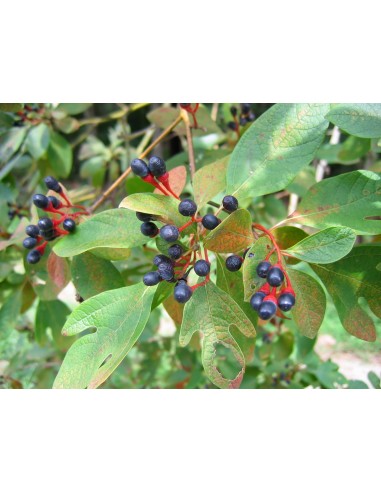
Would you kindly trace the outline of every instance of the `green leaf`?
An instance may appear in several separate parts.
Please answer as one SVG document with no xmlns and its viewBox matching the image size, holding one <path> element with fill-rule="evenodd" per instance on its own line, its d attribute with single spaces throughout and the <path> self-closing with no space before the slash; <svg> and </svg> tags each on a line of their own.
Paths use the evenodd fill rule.
<svg viewBox="0 0 381 492">
<path fill-rule="evenodd" d="M 252 229 L 252 221 L 250 213 L 244 209 L 239 209 L 232 213 L 213 230 L 209 232 L 205 239 L 204 244 L 206 248 L 212 251 L 222 253 L 237 252 L 241 251 L 252 244 L 254 240 Z"/>
<path fill-rule="evenodd" d="M 203 167 L 196 172 L 193 179 L 194 198 L 200 210 L 208 201 L 212 199 L 226 188 L 226 172 L 230 157 L 231 156 L 226 156 L 209 165 Z"/>
<path fill-rule="evenodd" d="M 13 128 L 8 131 L 0 136 L 0 164 L 4 164 L 17 152 L 24 140 L 26 135 L 26 128 Z M 0 171 L 0 179 L 4 178 L 4 173 Z"/>
<path fill-rule="evenodd" d="M 102 212 L 91 217 L 79 225 L 74 233 L 66 236 L 61 239 L 55 244 L 54 249 L 55 253 L 60 256 L 67 257 L 77 255 L 86 251 L 101 247 L 110 248 L 130 248 L 141 245 L 147 242 L 147 238 L 140 233 L 140 223 L 137 219 L 135 213 L 131 211 L 123 209 L 113 209 Z"/>
<path fill-rule="evenodd" d="M 68 116 L 60 119 L 55 119 L 54 123 L 58 130 L 62 132 L 62 133 L 69 134 L 74 132 L 78 130 L 80 126 L 78 120 L 74 118 Z"/>
<path fill-rule="evenodd" d="M 26 148 L 30 155 L 36 160 L 43 156 L 49 146 L 50 138 L 49 128 L 44 124 L 40 124 L 31 128 L 26 138 Z"/>
<path fill-rule="evenodd" d="M 124 198 L 119 207 L 150 214 L 153 214 L 160 217 L 161 221 L 167 223 L 172 223 L 178 226 L 182 225 L 189 220 L 178 212 L 178 207 L 179 201 L 174 198 L 162 195 L 150 193 L 136 193 Z"/>
<path fill-rule="evenodd" d="M 82 113 L 88 109 L 92 104 L 93 103 L 63 103 L 59 104 L 56 110 L 61 111 L 69 115 L 76 115 Z"/>
<path fill-rule="evenodd" d="M 360 170 L 323 180 L 312 187 L 308 193 L 302 200 L 297 209 L 287 221 L 291 221 L 318 228 L 323 228 L 331 226 L 346 226 L 352 228 L 358 235 L 381 234 L 381 222 L 379 218 L 381 207 L 381 176 L 369 171 Z"/>
<path fill-rule="evenodd" d="M 141 334 L 148 320 L 156 287 L 146 287 L 142 282 L 135 285 L 102 293 L 86 301 L 76 308 L 67 321 L 63 329 L 63 335 L 76 335 L 92 328 L 96 328 L 95 333 L 85 334 L 74 343 L 68 351 L 60 369 L 54 384 L 54 388 L 95 388 L 104 382 L 122 361 Z"/>
<path fill-rule="evenodd" d="M 315 337 L 323 321 L 326 308 L 326 297 L 323 289 L 319 283 L 311 276 L 303 272 L 292 269 L 287 269 L 295 293 L 296 303 L 291 312 L 294 320 L 301 334 L 309 338 Z"/>
<path fill-rule="evenodd" d="M 372 385 L 374 389 L 381 389 L 381 380 L 380 378 L 375 372 L 371 371 L 368 374 L 368 379 Z"/>
<path fill-rule="evenodd" d="M 50 139 L 50 144 L 47 151 L 48 160 L 50 165 L 55 172 L 57 177 L 67 177 L 70 173 L 72 166 L 72 162 L 73 158 L 71 146 L 68 141 L 57 132 L 52 132 Z"/>
<path fill-rule="evenodd" d="M 376 340 L 376 331 L 373 320 L 365 311 L 363 305 L 358 301 L 365 299 L 370 309 L 377 317 L 381 318 L 381 245 L 362 245 L 356 247 L 344 258 L 335 263 L 327 265 L 311 265 L 316 274 L 320 277 L 332 298 L 344 328 L 351 334 L 360 339 L 372 342 Z"/>
<path fill-rule="evenodd" d="M 180 345 L 184 347 L 189 343 L 194 333 L 198 331 L 202 332 L 201 349 L 201 354 L 203 366 L 208 377 L 215 385 L 221 388 L 238 388 L 242 380 L 245 369 L 245 361 L 244 356 L 237 342 L 232 335 L 231 330 L 233 326 L 241 331 L 246 337 L 252 337 L 256 334 L 254 328 L 250 321 L 232 298 L 210 281 L 206 285 L 196 289 L 192 297 L 185 305 L 182 325 L 180 332 Z M 216 364 L 216 352 L 220 345 L 231 352 L 241 369 L 235 377 L 230 379 L 225 378 L 219 371 Z"/>
<path fill-rule="evenodd" d="M 349 104 L 335 104 L 326 116 L 329 121 L 349 133 L 356 136 L 364 138 L 377 138 L 381 137 L 381 104 L 378 103 L 374 104 L 351 103 Z"/>
<path fill-rule="evenodd" d="M 23 109 L 23 104 L 21 103 L 0 103 L 0 111 L 9 112 L 17 112 Z"/>
<path fill-rule="evenodd" d="M 300 241 L 301 241 L 309 236 L 303 229 L 296 227 L 286 226 L 276 228 L 272 231 L 277 243 L 281 250 L 286 250 L 294 245 Z M 299 263 L 299 259 L 289 258 L 287 260 L 288 264 L 293 265 Z"/>
<path fill-rule="evenodd" d="M 55 345 L 62 350 L 66 350 L 71 343 L 71 341 L 63 337 L 61 333 L 62 328 L 71 312 L 67 305 L 58 300 L 53 300 L 51 301 L 40 301 L 36 312 L 35 327 L 35 340 L 41 345 L 45 345 L 48 339 L 46 332 L 48 328 L 51 328 L 52 335 Z"/>
<path fill-rule="evenodd" d="M 352 249 L 356 240 L 356 236 L 352 229 L 345 227 L 331 227 L 318 232 L 304 239 L 286 250 L 291 255 L 301 260 L 311 263 L 327 264 L 332 263 L 346 256 Z"/>
<path fill-rule="evenodd" d="M 246 254 L 242 269 L 243 273 L 244 291 L 245 295 L 244 298 L 246 302 L 250 301 L 251 297 L 266 281 L 265 279 L 261 278 L 257 275 L 256 269 L 259 263 L 264 260 L 267 255 L 272 249 L 272 242 L 265 236 L 258 239 L 249 250 Z M 268 260 L 273 263 L 275 262 L 276 254 L 273 254 Z"/>
<path fill-rule="evenodd" d="M 271 193 L 285 188 L 303 168 L 311 162 L 317 150 L 323 141 L 328 124 L 324 117 L 329 109 L 329 104 L 276 104 L 256 120 L 240 139 L 233 152 L 229 163 L 227 175 L 227 193 L 235 195 L 239 200 Z"/>
<path fill-rule="evenodd" d="M 340 151 L 338 152 L 338 156 L 339 160 L 343 163 L 351 163 L 357 160 L 362 157 L 370 151 L 371 147 L 371 140 L 369 139 L 360 138 L 353 136 L 349 136 L 346 141 L 342 145 Z"/>
<path fill-rule="evenodd" d="M 225 260 L 220 256 L 216 254 L 217 268 L 217 278 L 216 285 L 227 293 L 237 304 L 254 326 L 257 327 L 258 317 L 255 311 L 251 308 L 250 304 L 244 301 L 244 291 L 242 271 L 232 272 L 227 269 L 225 265 Z M 245 357 L 246 362 L 248 362 L 254 357 L 255 339 L 244 336 L 239 330 L 232 328 L 232 334 L 240 347 Z"/>
<path fill-rule="evenodd" d="M 0 308 L 0 340 L 6 339 L 10 334 L 12 330 L 16 325 L 20 313 L 22 300 L 22 289 L 17 289 L 10 294 Z"/>
<path fill-rule="evenodd" d="M 120 288 L 125 286 L 125 284 L 120 273 L 111 262 L 95 256 L 91 253 L 84 253 L 74 257 L 71 265 L 72 279 L 75 286 L 79 294 L 85 299 L 87 299 L 105 291 Z"/>
<path fill-rule="evenodd" d="M 127 260 L 131 255 L 131 250 L 123 248 L 107 248 L 102 247 L 96 248 L 91 250 L 91 253 L 96 256 L 103 259 L 112 261 Z"/>
</svg>

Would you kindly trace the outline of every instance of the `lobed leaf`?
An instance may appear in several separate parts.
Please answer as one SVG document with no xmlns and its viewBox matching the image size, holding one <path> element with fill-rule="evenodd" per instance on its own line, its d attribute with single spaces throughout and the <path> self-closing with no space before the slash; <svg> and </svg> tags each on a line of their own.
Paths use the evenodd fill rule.
<svg viewBox="0 0 381 492">
<path fill-rule="evenodd" d="M 233 253 L 241 251 L 252 244 L 254 239 L 252 231 L 252 221 L 250 213 L 244 209 L 239 209 L 232 213 L 205 237 L 204 245 L 208 249 L 215 252 L 224 253 Z"/>
<path fill-rule="evenodd" d="M 374 244 L 356 246 L 346 257 L 333 264 L 325 265 L 311 265 L 316 274 L 320 277 L 332 298 L 344 328 L 351 334 L 360 339 L 373 342 L 376 338 L 376 330 L 372 318 L 368 315 L 359 301 L 364 298 L 370 309 L 377 317 L 381 318 L 381 245 Z"/>
<path fill-rule="evenodd" d="M 103 292 L 123 287 L 126 285 L 125 284 L 120 273 L 111 262 L 95 256 L 91 253 L 84 253 L 74 257 L 71 266 L 72 280 L 79 294 L 85 299 L 96 295 Z"/>
<path fill-rule="evenodd" d="M 123 209 L 112 209 L 95 215 L 86 220 L 78 226 L 75 232 L 60 239 L 53 248 L 55 253 L 60 256 L 67 257 L 76 255 L 95 248 L 130 248 L 141 245 L 147 242 L 147 238 L 140 233 L 140 223 L 137 219 L 135 213 L 131 211 Z"/>
<path fill-rule="evenodd" d="M 232 298 L 210 281 L 205 285 L 195 290 L 193 296 L 185 305 L 180 333 L 180 345 L 185 346 L 189 343 L 194 333 L 198 331 L 202 332 L 201 349 L 201 354 L 203 366 L 208 377 L 215 385 L 221 388 L 238 388 L 242 380 L 245 369 L 245 357 L 231 331 L 234 326 L 247 337 L 255 336 L 255 330 L 250 321 Z M 217 368 L 216 353 L 220 345 L 231 352 L 241 369 L 235 377 L 230 379 L 225 378 Z"/>
<path fill-rule="evenodd" d="M 232 153 L 227 172 L 227 193 L 235 195 L 239 200 L 271 193 L 285 188 L 303 168 L 311 162 L 323 140 L 329 123 L 324 117 L 329 109 L 329 104 L 276 104 L 257 119 L 243 135 Z"/>
<path fill-rule="evenodd" d="M 147 287 L 142 283 L 102 293 L 86 301 L 76 308 L 68 319 L 63 329 L 63 335 L 75 335 L 96 327 L 95 333 L 85 334 L 74 342 L 67 353 L 54 383 L 54 388 L 95 388 L 104 382 L 122 361 L 141 334 L 148 320 L 156 287 Z"/>
<path fill-rule="evenodd" d="M 303 272 L 293 269 L 288 269 L 288 273 L 296 296 L 296 303 L 291 312 L 294 320 L 301 334 L 309 338 L 315 337 L 323 321 L 326 308 L 326 297 L 323 289 L 319 283 L 311 276 Z"/>
<path fill-rule="evenodd" d="M 311 263 L 326 264 L 335 262 L 347 255 L 353 247 L 356 240 L 356 235 L 351 228 L 344 227 L 331 227 L 318 232 L 309 236 L 286 250 L 286 252 L 299 259 Z"/>
<path fill-rule="evenodd" d="M 377 103 L 368 104 L 358 103 L 346 103 L 344 104 L 335 104 L 326 116 L 329 121 L 349 133 L 356 136 L 364 138 L 377 138 L 381 137 L 381 104 Z"/>
<path fill-rule="evenodd" d="M 172 197 L 149 193 L 137 193 L 126 197 L 119 205 L 120 208 L 127 208 L 131 210 L 155 215 L 160 217 L 163 222 L 176 224 L 176 226 L 181 226 L 189 219 L 181 215 L 178 211 L 178 207 L 179 201 Z"/>
<path fill-rule="evenodd" d="M 360 170 L 324 180 L 314 185 L 305 196 L 294 213 L 286 220 L 318 228 L 333 226 L 346 226 L 352 228 L 355 233 L 363 235 L 381 233 L 381 223 L 379 215 L 381 208 L 381 176 L 370 171 Z"/>
</svg>

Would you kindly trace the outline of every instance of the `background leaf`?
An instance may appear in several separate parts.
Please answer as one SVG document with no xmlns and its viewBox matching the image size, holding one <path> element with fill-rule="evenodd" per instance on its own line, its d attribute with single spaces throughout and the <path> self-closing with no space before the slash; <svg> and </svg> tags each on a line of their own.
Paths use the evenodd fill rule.
<svg viewBox="0 0 381 492">
<path fill-rule="evenodd" d="M 87 110 L 92 104 L 93 103 L 62 103 L 57 106 L 57 111 L 62 111 L 67 114 L 70 115 L 76 115 L 81 113 Z"/>
<path fill-rule="evenodd" d="M 347 255 L 351 250 L 356 240 L 356 236 L 352 229 L 345 227 L 331 227 L 318 232 L 309 236 L 286 250 L 290 254 L 295 257 L 306 262 L 323 264 L 332 263 Z"/>
<path fill-rule="evenodd" d="M 147 322 L 151 309 L 151 305 L 156 287 L 146 287 L 142 282 L 135 285 L 100 294 L 86 301 L 75 309 L 65 324 L 63 331 L 63 335 L 74 335 L 95 327 L 96 332 L 84 335 L 73 344 L 67 353 L 54 384 L 54 388 L 95 388 L 104 382 L 122 361 L 141 334 Z"/>
<path fill-rule="evenodd" d="M 240 139 L 231 156 L 227 173 L 227 193 L 235 195 L 239 200 L 271 193 L 283 189 L 291 182 L 301 169 L 310 163 L 324 138 L 328 123 L 324 116 L 329 110 L 329 104 L 276 104 L 256 120 Z"/>
<path fill-rule="evenodd" d="M 377 219 L 381 209 L 381 176 L 369 171 L 360 170 L 323 180 L 312 187 L 308 193 L 302 200 L 297 209 L 287 221 L 291 221 L 318 228 L 333 226 L 346 226 L 351 228 L 358 234 L 381 234 L 381 221 Z"/>
<path fill-rule="evenodd" d="M 50 138 L 50 144 L 47 151 L 48 160 L 50 165 L 54 171 L 57 177 L 61 177 L 65 178 L 69 175 L 72 167 L 73 156 L 72 155 L 72 149 L 68 141 L 57 132 L 52 132 Z"/>
<path fill-rule="evenodd" d="M 85 299 L 87 299 L 102 292 L 124 287 L 125 284 L 120 273 L 111 262 L 95 256 L 91 253 L 83 253 L 74 257 L 71 266 L 72 280 L 79 294 Z"/>
<path fill-rule="evenodd" d="M 10 294 L 0 308 L 0 340 L 4 340 L 9 336 L 16 324 L 21 308 L 22 297 L 21 296 L 21 289 L 17 289 Z"/>
<path fill-rule="evenodd" d="M 245 368 L 245 361 L 244 356 L 237 342 L 233 337 L 230 330 L 233 325 L 248 337 L 255 336 L 255 331 L 250 321 L 232 298 L 210 281 L 206 285 L 195 290 L 192 297 L 185 306 L 180 334 L 180 346 L 186 346 L 195 332 L 201 331 L 203 335 L 201 342 L 202 360 L 205 371 L 210 380 L 217 386 L 221 388 L 238 388 L 242 380 Z M 241 368 L 237 375 L 230 379 L 224 377 L 216 366 L 216 350 L 220 344 L 231 352 Z"/>
<path fill-rule="evenodd" d="M 326 116 L 329 121 L 349 133 L 356 136 L 366 138 L 377 138 L 381 137 L 381 104 L 377 103 L 368 104 L 358 103 L 346 103 L 344 104 L 335 104 Z"/>
<path fill-rule="evenodd" d="M 48 339 L 46 332 L 48 328 L 51 328 L 52 337 L 55 344 L 60 350 L 66 350 L 71 345 L 72 341 L 62 336 L 61 331 L 67 319 L 71 312 L 67 305 L 59 300 L 54 300 L 50 301 L 40 301 L 37 308 L 35 322 L 35 337 L 37 342 L 42 345 L 45 345 Z"/>
<path fill-rule="evenodd" d="M 50 139 L 50 135 L 49 128 L 44 124 L 40 124 L 31 128 L 26 138 L 26 147 L 31 156 L 36 160 L 43 156 L 47 149 L 49 145 Z"/>
<path fill-rule="evenodd" d="M 134 212 L 123 209 L 114 209 L 102 212 L 91 217 L 79 225 L 74 233 L 66 236 L 59 240 L 54 246 L 54 250 L 57 255 L 65 257 L 77 255 L 86 251 L 101 247 L 110 248 L 130 248 L 141 245 L 147 242 L 147 238 L 141 234 L 140 229 L 141 222 L 138 221 Z"/>
<path fill-rule="evenodd" d="M 323 321 L 326 308 L 326 297 L 323 289 L 317 281 L 311 276 L 303 272 L 291 268 L 287 270 L 296 296 L 296 303 L 291 312 L 294 320 L 301 334 L 309 338 L 315 337 Z"/>
<path fill-rule="evenodd" d="M 252 221 L 250 213 L 244 209 L 239 209 L 232 213 L 213 230 L 209 232 L 205 239 L 204 244 L 206 248 L 212 251 L 222 253 L 233 253 L 241 251 L 252 244 L 254 240 L 252 229 Z"/>
<path fill-rule="evenodd" d="M 359 302 L 361 298 L 365 299 L 370 309 L 377 317 L 381 318 L 381 245 L 362 245 L 356 247 L 344 258 L 335 263 L 327 265 L 311 265 L 324 284 L 332 298 L 344 328 L 351 334 L 360 339 L 373 342 L 376 338 L 376 332 L 373 320 L 366 312 Z"/>
</svg>

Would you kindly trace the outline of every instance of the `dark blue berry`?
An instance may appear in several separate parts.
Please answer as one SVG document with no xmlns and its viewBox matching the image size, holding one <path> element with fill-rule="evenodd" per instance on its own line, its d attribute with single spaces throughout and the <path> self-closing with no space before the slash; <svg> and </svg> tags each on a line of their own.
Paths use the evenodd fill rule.
<svg viewBox="0 0 381 492">
<path fill-rule="evenodd" d="M 182 256 L 183 252 L 183 250 L 182 246 L 178 244 L 174 244 L 168 248 L 168 255 L 173 259 L 178 259 Z"/>
<path fill-rule="evenodd" d="M 166 263 L 170 265 L 173 265 L 173 261 L 169 257 L 162 254 L 161 254 L 154 256 L 153 263 L 157 266 L 158 266 L 162 263 Z"/>
<path fill-rule="evenodd" d="M 153 271 L 145 274 L 143 278 L 143 283 L 147 286 L 152 286 L 156 285 L 160 282 L 161 278 L 159 273 L 155 271 Z"/>
<path fill-rule="evenodd" d="M 259 318 L 263 320 L 268 320 L 274 316 L 276 312 L 277 308 L 276 303 L 270 300 L 264 301 L 263 301 L 258 311 Z"/>
<path fill-rule="evenodd" d="M 60 200 L 59 200 L 54 196 L 49 196 L 47 197 L 50 203 L 54 209 L 58 209 L 61 208 L 62 204 Z"/>
<path fill-rule="evenodd" d="M 240 125 L 243 126 L 245 126 L 248 122 L 247 118 L 243 117 L 241 117 L 239 121 L 240 121 Z"/>
<path fill-rule="evenodd" d="M 74 220 L 70 218 L 68 218 L 63 221 L 63 227 L 66 231 L 73 232 L 75 229 L 76 228 L 76 224 Z"/>
<path fill-rule="evenodd" d="M 284 279 L 284 274 L 282 270 L 278 267 L 274 266 L 269 269 L 267 276 L 267 282 L 273 287 L 277 287 L 281 285 L 283 283 Z"/>
<path fill-rule="evenodd" d="M 242 103 L 241 106 L 241 110 L 244 115 L 246 115 L 250 112 L 251 108 L 251 104 L 249 103 Z"/>
<path fill-rule="evenodd" d="M 160 234 L 161 238 L 167 242 L 176 242 L 179 237 L 179 231 L 177 227 L 173 225 L 164 225 L 160 230 Z"/>
<path fill-rule="evenodd" d="M 150 173 L 149 169 L 146 163 L 141 159 L 134 159 L 131 163 L 131 168 L 134 174 L 142 178 L 143 178 L 149 175 Z"/>
<path fill-rule="evenodd" d="M 202 276 L 203 277 L 209 274 L 210 270 L 210 264 L 208 261 L 201 259 L 200 258 L 194 265 L 194 271 L 198 276 Z"/>
<path fill-rule="evenodd" d="M 234 131 L 238 130 L 237 129 L 237 123 L 233 121 L 229 121 L 231 122 L 228 122 L 228 128 Z"/>
<path fill-rule="evenodd" d="M 237 114 L 237 107 L 233 106 L 230 107 L 230 112 L 234 118 Z"/>
<path fill-rule="evenodd" d="M 32 199 L 35 206 L 41 209 L 44 209 L 48 207 L 49 203 L 48 197 L 42 194 L 37 194 L 33 195 Z"/>
<path fill-rule="evenodd" d="M 219 224 L 220 224 L 221 220 L 212 214 L 206 214 L 202 219 L 202 224 L 206 229 L 211 230 L 215 229 Z"/>
<path fill-rule="evenodd" d="M 227 258 L 225 263 L 228 270 L 234 272 L 239 270 L 240 269 L 243 262 L 242 258 L 236 255 L 232 255 Z"/>
<path fill-rule="evenodd" d="M 32 224 L 26 227 L 25 231 L 27 235 L 34 238 L 38 237 L 39 233 L 39 229 L 36 225 L 32 225 Z"/>
<path fill-rule="evenodd" d="M 238 201 L 235 197 L 231 195 L 228 195 L 224 197 L 222 202 L 223 208 L 227 211 L 232 212 L 238 209 Z"/>
<path fill-rule="evenodd" d="M 179 212 L 181 215 L 189 217 L 194 216 L 197 210 L 197 206 L 195 202 L 193 200 L 189 199 L 185 199 L 180 202 L 180 203 L 178 207 Z"/>
<path fill-rule="evenodd" d="M 53 230 L 54 226 L 52 220 L 48 217 L 44 217 L 40 219 L 37 224 L 40 231 L 44 231 L 44 232 Z"/>
<path fill-rule="evenodd" d="M 255 117 L 254 113 L 250 112 L 247 116 L 248 121 L 251 122 L 255 120 Z"/>
<path fill-rule="evenodd" d="M 143 222 L 141 225 L 140 229 L 142 234 L 145 236 L 151 237 L 155 237 L 158 234 L 159 230 L 156 225 L 152 222 Z"/>
<path fill-rule="evenodd" d="M 173 265 L 167 264 L 169 263 L 161 262 L 158 267 L 158 271 L 160 275 L 161 278 L 167 281 L 171 281 L 174 277 L 174 269 Z"/>
<path fill-rule="evenodd" d="M 48 176 L 44 178 L 44 181 L 48 189 L 49 189 L 56 192 L 56 193 L 60 193 L 62 192 L 62 188 L 58 181 L 53 177 L 52 176 Z"/>
<path fill-rule="evenodd" d="M 41 230 L 40 231 L 40 235 L 47 241 L 51 241 L 55 239 L 56 239 L 57 236 L 55 230 L 53 229 L 45 231 Z"/>
<path fill-rule="evenodd" d="M 39 262 L 41 258 L 41 253 L 37 250 L 33 250 L 29 252 L 26 258 L 27 262 L 31 264 L 35 264 Z"/>
<path fill-rule="evenodd" d="M 281 294 L 278 299 L 278 306 L 282 311 L 286 312 L 290 311 L 295 304 L 295 296 L 292 294 L 287 292 L 282 294 Z"/>
<path fill-rule="evenodd" d="M 28 237 L 24 239 L 23 243 L 23 247 L 27 249 L 33 249 L 37 244 L 37 239 L 32 237 Z"/>
<path fill-rule="evenodd" d="M 267 295 L 263 292 L 259 292 L 261 291 L 254 293 L 250 300 L 251 307 L 256 311 L 258 312 L 263 300 L 266 296 Z"/>
<path fill-rule="evenodd" d="M 148 222 L 156 220 L 156 216 L 152 215 L 153 214 L 148 214 L 140 212 L 136 212 L 136 215 L 137 219 L 143 222 Z"/>
<path fill-rule="evenodd" d="M 269 270 L 271 267 L 271 263 L 267 261 L 263 261 L 259 263 L 256 269 L 257 275 L 262 278 L 266 278 Z"/>
<path fill-rule="evenodd" d="M 193 293 L 192 289 L 184 282 L 179 283 L 175 286 L 174 291 L 174 298 L 177 302 L 182 303 L 182 304 L 187 302 L 191 297 Z"/>
<path fill-rule="evenodd" d="M 149 159 L 148 166 L 150 171 L 152 175 L 156 177 L 160 177 L 164 175 L 167 172 L 166 167 L 164 160 L 157 156 L 153 156 Z"/>
</svg>

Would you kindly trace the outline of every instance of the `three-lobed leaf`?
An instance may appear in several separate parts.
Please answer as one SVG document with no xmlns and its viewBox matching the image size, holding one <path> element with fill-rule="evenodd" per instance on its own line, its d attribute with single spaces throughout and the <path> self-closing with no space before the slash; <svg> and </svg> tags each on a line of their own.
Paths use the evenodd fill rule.
<svg viewBox="0 0 381 492">
<path fill-rule="evenodd" d="M 63 329 L 63 335 L 76 335 L 92 328 L 96 328 L 95 333 L 85 334 L 74 342 L 67 353 L 54 383 L 54 388 L 95 388 L 104 382 L 122 361 L 141 334 L 149 318 L 156 287 L 147 287 L 142 283 L 102 293 L 89 299 L 76 308 L 68 319 Z"/>
<path fill-rule="evenodd" d="M 297 209 L 287 221 L 291 221 L 318 228 L 333 226 L 345 226 L 353 229 L 355 233 L 362 235 L 381 233 L 381 222 L 379 218 L 381 207 L 381 176 L 370 171 L 359 170 L 321 181 L 312 187 L 302 200 Z"/>
<path fill-rule="evenodd" d="M 323 140 L 329 123 L 324 117 L 329 110 L 329 104 L 276 104 L 256 120 L 240 139 L 231 156 L 227 173 L 227 193 L 235 195 L 239 200 L 271 193 L 285 188 L 303 168 L 311 162 Z"/>
<path fill-rule="evenodd" d="M 286 250 L 286 252 L 299 259 L 311 263 L 327 264 L 335 262 L 347 255 L 351 250 L 356 240 L 356 236 L 352 229 L 345 227 L 331 227 L 318 232 L 302 240 Z"/>
<path fill-rule="evenodd" d="M 73 256 L 95 248 L 130 248 L 142 245 L 147 242 L 147 238 L 141 234 L 140 227 L 140 223 L 137 219 L 135 213 L 129 210 L 121 208 L 102 212 L 91 217 L 79 225 L 74 233 L 66 236 L 59 240 L 54 246 L 54 250 L 57 255 L 65 257 Z"/>
<path fill-rule="evenodd" d="M 205 239 L 204 244 L 206 248 L 212 251 L 222 253 L 233 253 L 241 251 L 253 243 L 252 222 L 250 213 L 244 209 L 239 209 L 232 213 L 216 227 L 216 228 L 209 232 Z"/>
<path fill-rule="evenodd" d="M 360 300 L 365 300 L 371 310 L 377 317 L 381 318 L 381 245 L 374 244 L 356 246 L 346 257 L 333 264 L 323 265 L 311 265 L 315 272 L 321 279 L 332 298 L 344 328 L 351 334 L 358 338 L 368 341 L 376 341 L 376 332 L 373 320 L 364 309 L 364 305 L 360 305 Z"/>
<path fill-rule="evenodd" d="M 247 337 L 252 337 L 256 334 L 253 325 L 234 300 L 210 281 L 206 285 L 196 289 L 192 297 L 185 305 L 179 340 L 181 346 L 186 346 L 190 341 L 194 333 L 198 331 L 202 332 L 201 347 L 202 362 L 207 376 L 215 385 L 221 388 L 238 388 L 242 380 L 245 369 L 245 358 L 240 347 L 230 331 L 234 327 L 239 330 Z M 230 351 L 241 368 L 236 376 L 228 379 L 222 375 L 217 366 L 217 351 L 220 346 Z"/>
</svg>

